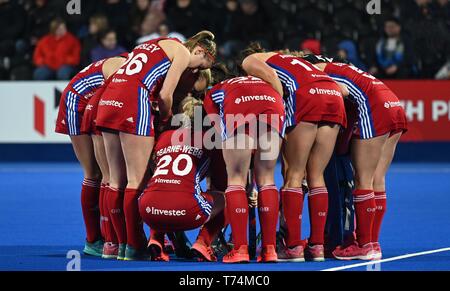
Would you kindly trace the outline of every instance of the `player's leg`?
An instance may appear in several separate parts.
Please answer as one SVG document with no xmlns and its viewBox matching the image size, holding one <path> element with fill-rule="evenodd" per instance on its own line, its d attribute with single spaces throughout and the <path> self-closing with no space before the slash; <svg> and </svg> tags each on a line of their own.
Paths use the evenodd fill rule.
<svg viewBox="0 0 450 291">
<path fill-rule="evenodd" d="M 286 247 L 279 251 L 278 256 L 279 260 L 284 261 L 293 261 L 300 262 L 304 260 L 303 244 L 301 238 L 301 218 L 303 210 L 303 195 L 302 182 L 305 176 L 307 162 L 318 131 L 318 125 L 313 123 L 301 122 L 292 131 L 287 134 L 285 143 L 283 149 L 283 159 L 286 161 L 285 166 L 284 186 L 281 191 L 282 209 L 283 216 L 286 223 L 286 230 L 285 243 Z"/>
<path fill-rule="evenodd" d="M 125 219 L 123 207 L 124 199 L 124 192 L 127 182 L 126 167 L 119 136 L 117 133 L 103 132 L 103 136 L 107 161 L 109 168 L 110 179 L 109 184 L 110 184 L 105 193 L 106 207 L 108 210 L 109 217 L 113 225 L 115 235 L 119 244 L 118 255 L 118 259 L 124 259 L 125 255 L 125 250 L 127 241 L 127 237 Z"/>
<path fill-rule="evenodd" d="M 371 242 L 372 238 L 372 228 L 375 215 L 376 205 L 373 185 L 375 172 L 382 154 L 383 149 L 388 139 L 389 135 L 385 135 L 366 140 L 358 139 L 352 140 L 351 151 L 352 162 L 355 172 L 355 189 L 353 193 L 356 221 L 356 233 L 357 245 L 352 245 L 346 248 L 336 250 L 334 254 L 336 258 L 344 260 L 358 259 L 369 260 L 373 259 L 373 250 Z"/>
<path fill-rule="evenodd" d="M 227 219 L 229 220 L 232 230 L 233 241 L 235 248 L 224 258 L 223 262 L 228 263 L 244 262 L 249 261 L 247 233 L 248 217 L 248 204 L 246 190 L 247 176 L 251 161 L 252 151 L 254 140 L 244 134 L 238 134 L 233 137 L 226 140 L 223 144 L 223 154 L 226 166 L 228 177 L 228 187 L 225 196 L 227 208 Z"/>
<path fill-rule="evenodd" d="M 335 143 L 340 129 L 340 125 L 326 124 L 319 127 L 315 142 L 311 151 L 307 166 L 307 178 L 309 190 L 308 200 L 311 232 L 305 254 L 306 257 L 314 261 L 324 261 L 324 237 L 325 227 L 328 210 L 328 192 L 324 178 L 324 172 L 330 160 L 335 148 Z"/>
<path fill-rule="evenodd" d="M 146 185 L 147 181 L 143 181 L 149 167 L 149 163 L 154 144 L 154 137 L 139 136 L 125 133 L 120 133 L 120 140 L 125 159 L 128 182 L 124 198 L 124 212 L 126 220 L 127 238 L 127 251 L 126 260 L 134 260 L 146 255 L 145 253 L 147 240 L 143 227 L 143 223 L 139 213 L 138 199 Z"/>
<path fill-rule="evenodd" d="M 108 201 L 107 196 L 110 179 L 109 168 L 104 141 L 102 135 L 92 135 L 92 140 L 93 140 L 95 156 L 102 173 L 102 187 L 100 193 L 100 197 L 99 202 L 101 218 L 101 225 L 105 243 L 103 251 L 103 258 L 117 258 L 118 242 L 117 237 L 114 229 L 108 209 L 107 202 Z"/>
<path fill-rule="evenodd" d="M 279 156 L 282 139 L 280 137 L 278 132 L 274 131 L 270 131 L 259 136 L 258 141 L 258 148 L 255 154 L 254 161 L 254 167 L 256 184 L 258 188 L 258 207 L 260 224 L 262 236 L 262 247 L 261 254 L 258 258 L 258 262 L 276 262 L 278 258 L 276 251 L 276 235 L 279 207 L 279 191 L 275 184 L 275 180 L 274 175 L 277 162 Z"/>
<path fill-rule="evenodd" d="M 214 262 L 218 260 L 211 247 L 212 242 L 213 242 L 219 233 L 225 226 L 225 197 L 223 192 L 212 191 L 207 193 L 213 200 L 213 206 L 210 218 L 207 223 L 204 224 L 200 230 L 196 241 L 192 247 L 193 256 L 198 258 L 198 261 L 205 262 Z"/>
<path fill-rule="evenodd" d="M 385 177 L 394 157 L 397 145 L 400 139 L 402 134 L 398 133 L 389 138 L 385 145 L 380 159 L 375 172 L 374 179 L 374 187 L 376 207 L 375 217 L 373 225 L 372 234 L 372 242 L 376 255 L 376 259 L 381 259 L 382 256 L 381 249 L 379 242 L 379 236 L 384 215 L 386 211 L 386 204 L 387 200 L 386 191 Z"/>
<path fill-rule="evenodd" d="M 84 179 L 82 186 L 81 197 L 82 210 L 85 224 L 87 237 L 86 240 L 87 242 L 84 251 L 87 254 L 97 256 L 101 256 L 103 245 L 100 224 L 99 199 L 100 189 L 102 177 L 100 169 L 95 159 L 94 148 L 91 137 L 87 135 L 81 135 L 77 136 L 70 136 L 75 154 L 83 169 Z"/>
</svg>

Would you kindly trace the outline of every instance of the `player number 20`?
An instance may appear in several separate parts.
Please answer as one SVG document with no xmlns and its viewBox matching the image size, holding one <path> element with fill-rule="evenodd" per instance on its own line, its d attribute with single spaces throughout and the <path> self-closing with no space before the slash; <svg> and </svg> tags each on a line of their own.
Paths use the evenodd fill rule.
<svg viewBox="0 0 450 291">
<path fill-rule="evenodd" d="M 173 160 L 171 156 L 167 155 L 162 157 L 159 162 L 156 170 L 154 176 L 165 175 L 169 173 L 168 167 L 172 164 L 172 171 L 175 175 L 180 176 L 184 176 L 188 175 L 191 171 L 193 166 L 192 158 L 188 155 L 184 154 L 180 154 L 177 158 Z M 186 161 L 186 165 L 184 169 L 180 169 L 180 162 L 182 161 L 184 160 Z"/>
</svg>

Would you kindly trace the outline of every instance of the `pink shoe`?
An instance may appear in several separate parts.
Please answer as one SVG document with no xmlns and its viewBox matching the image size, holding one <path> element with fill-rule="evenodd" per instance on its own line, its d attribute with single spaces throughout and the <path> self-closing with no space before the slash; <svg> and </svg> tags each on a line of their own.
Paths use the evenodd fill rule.
<svg viewBox="0 0 450 291">
<path fill-rule="evenodd" d="M 289 248 L 286 246 L 281 247 L 281 248 L 278 253 L 278 261 L 281 262 L 305 262 L 304 251 L 304 245 L 300 245 L 294 248 Z"/>
<path fill-rule="evenodd" d="M 170 258 L 168 254 L 165 253 L 163 247 L 161 243 L 156 240 L 152 239 L 150 239 L 149 243 L 149 247 L 151 255 L 151 261 L 165 262 L 169 262 Z"/>
<path fill-rule="evenodd" d="M 260 254 L 257 259 L 257 262 L 260 263 L 276 263 L 278 260 L 277 254 L 275 248 L 275 246 L 271 245 L 266 246 L 268 247 L 263 247 L 261 250 Z"/>
<path fill-rule="evenodd" d="M 380 244 L 377 242 L 373 243 L 372 242 L 373 251 L 374 249 L 374 254 L 373 259 L 376 260 L 381 260 L 383 256 L 382 257 L 382 252 Z"/>
<path fill-rule="evenodd" d="M 364 260 L 368 261 L 373 260 L 374 256 L 374 251 L 371 243 L 369 243 L 361 247 L 357 244 L 354 244 L 349 246 L 345 248 L 337 248 L 333 253 L 334 257 L 339 260 Z"/>
<path fill-rule="evenodd" d="M 309 245 L 308 244 L 305 250 L 305 257 L 307 261 L 320 262 L 325 262 L 324 247 L 323 245 L 315 245 L 313 246 Z"/>
<path fill-rule="evenodd" d="M 110 242 L 108 242 L 104 244 L 102 258 L 105 259 L 117 259 L 119 251 L 119 246 L 118 244 L 114 244 Z"/>
</svg>

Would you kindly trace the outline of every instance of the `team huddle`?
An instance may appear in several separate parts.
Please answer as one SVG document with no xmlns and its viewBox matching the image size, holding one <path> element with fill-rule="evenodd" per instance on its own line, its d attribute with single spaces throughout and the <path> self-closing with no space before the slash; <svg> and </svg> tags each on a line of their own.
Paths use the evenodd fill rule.
<svg viewBox="0 0 450 291">
<path fill-rule="evenodd" d="M 216 46 L 213 33 L 203 31 L 184 42 L 169 38 L 155 39 L 139 45 L 130 53 L 93 63 L 75 76 L 63 92 L 55 132 L 69 135 L 76 155 L 84 170 L 81 199 L 86 232 L 85 253 L 107 259 L 169 261 L 166 235 L 200 228 L 198 236 L 190 251 L 192 257 L 199 261 L 214 262 L 219 259 L 211 245 L 227 225 L 231 226 L 233 248 L 222 258 L 223 263 L 245 263 L 250 261 L 248 234 L 250 192 L 257 195 L 252 202 L 257 207 L 261 231 L 261 244 L 257 261 L 263 263 L 317 261 L 325 261 L 325 227 L 328 211 L 328 192 L 323 173 L 335 151 L 349 152 L 353 164 L 355 185 L 353 192 L 356 228 L 353 242 L 331 249 L 331 256 L 340 260 L 373 260 L 382 258 L 379 236 L 386 205 L 385 177 L 401 135 L 407 131 L 406 116 L 396 95 L 379 80 L 342 60 L 288 51 L 267 52 L 254 43 L 241 53 L 236 72 L 232 73 L 223 65 L 216 62 Z M 301 230 L 304 196 L 308 196 L 310 231 L 309 239 L 303 241 Z M 283 187 L 279 190 L 275 185 L 276 165 L 281 156 Z M 279 221 L 286 229 L 282 244 L 277 246 L 277 228 Z M 145 236 L 144 223 L 150 227 L 150 239 Z M 206 179 L 207 188 L 202 189 L 201 182 Z"/>
</svg>

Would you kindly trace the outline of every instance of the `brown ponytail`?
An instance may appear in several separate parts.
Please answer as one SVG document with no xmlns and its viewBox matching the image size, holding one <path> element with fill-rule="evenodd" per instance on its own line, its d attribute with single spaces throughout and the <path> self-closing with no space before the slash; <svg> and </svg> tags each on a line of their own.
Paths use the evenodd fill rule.
<svg viewBox="0 0 450 291">
<path fill-rule="evenodd" d="M 262 47 L 260 43 L 256 42 L 252 42 L 249 46 L 240 53 L 241 60 L 243 60 L 247 57 L 256 53 L 263 53 L 267 51 Z"/>
<path fill-rule="evenodd" d="M 202 47 L 209 54 L 214 58 L 216 57 L 217 51 L 216 47 L 216 43 L 214 42 L 215 36 L 212 32 L 205 30 L 198 33 L 194 36 L 188 39 L 184 44 L 191 52 L 198 46 Z"/>
</svg>

